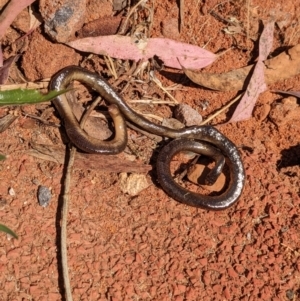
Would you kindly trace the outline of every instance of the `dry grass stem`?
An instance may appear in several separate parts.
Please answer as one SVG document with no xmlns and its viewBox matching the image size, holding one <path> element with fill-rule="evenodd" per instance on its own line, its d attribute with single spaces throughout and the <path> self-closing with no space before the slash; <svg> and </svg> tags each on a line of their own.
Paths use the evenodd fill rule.
<svg viewBox="0 0 300 301">
<path fill-rule="evenodd" d="M 113 61 L 110 56 L 104 56 L 105 61 L 107 66 L 109 70 L 113 76 L 116 81 L 118 78 L 115 68 Z"/>
<path fill-rule="evenodd" d="M 233 104 L 237 101 L 242 97 L 242 94 L 239 95 L 232 100 L 226 105 L 222 108 L 213 114 L 211 115 L 201 123 L 201 125 L 205 125 L 206 124 L 226 110 Z"/>
<path fill-rule="evenodd" d="M 149 114 L 151 113 L 147 114 L 139 113 L 141 115 L 145 117 L 150 118 L 157 120 L 161 122 L 165 119 L 164 118 L 153 114 Z"/>
<path fill-rule="evenodd" d="M 163 91 L 168 95 L 168 97 L 174 101 L 174 104 L 178 104 L 179 102 L 168 92 L 166 88 L 163 87 L 160 81 L 156 78 L 154 77 L 156 76 L 151 76 L 151 81 L 152 81 Z"/>
<path fill-rule="evenodd" d="M 48 89 L 49 81 L 42 81 L 40 82 L 30 82 L 18 84 L 2 85 L 0 85 L 0 91 L 4 91 L 16 89 L 40 89 L 40 90 L 44 89 Z"/>
<path fill-rule="evenodd" d="M 68 267 L 67 252 L 67 224 L 69 201 L 70 195 L 69 193 L 70 189 L 72 172 L 74 164 L 76 152 L 76 147 L 72 146 L 68 163 L 67 168 L 64 184 L 63 197 L 62 215 L 61 226 L 61 250 L 63 273 L 64 284 L 65 288 L 66 298 L 67 301 L 73 301 L 72 294 L 71 285 L 69 277 Z M 79 126 L 83 129 L 86 120 L 91 112 L 95 107 L 101 100 L 101 97 L 97 97 L 96 99 L 86 112 L 82 118 Z"/>
<path fill-rule="evenodd" d="M 132 103 L 136 103 L 153 104 L 169 104 L 167 105 L 173 106 L 175 105 L 173 101 L 166 101 L 154 98 L 152 99 L 144 99 L 130 100 L 127 102 Z"/>
</svg>

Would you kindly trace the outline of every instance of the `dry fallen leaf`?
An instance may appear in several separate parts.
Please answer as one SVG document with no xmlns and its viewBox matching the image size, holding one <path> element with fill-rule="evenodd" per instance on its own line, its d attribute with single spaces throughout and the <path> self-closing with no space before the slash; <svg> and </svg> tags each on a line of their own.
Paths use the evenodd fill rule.
<svg viewBox="0 0 300 301">
<path fill-rule="evenodd" d="M 226 91 L 245 90 L 249 82 L 252 71 L 255 65 L 250 65 L 245 67 L 227 72 L 222 74 L 208 73 L 200 73 L 196 71 L 184 69 L 184 71 L 191 81 L 202 86 L 213 90 Z M 298 44 L 293 47 L 281 53 L 277 56 L 271 59 L 264 61 L 264 67 L 265 81 L 267 85 L 275 83 L 292 77 L 300 74 L 300 44 Z"/>
<path fill-rule="evenodd" d="M 272 92 L 282 94 L 293 96 L 297 98 L 300 98 L 300 91 L 287 91 L 273 90 L 275 91 L 270 91 Z"/>
<path fill-rule="evenodd" d="M 213 53 L 197 46 L 185 43 L 178 42 L 170 39 L 160 38 L 150 38 L 147 40 L 134 40 L 130 37 L 117 35 L 112 35 L 110 36 L 101 36 L 81 39 L 67 43 L 69 46 L 81 51 L 105 55 L 108 55 L 115 58 L 132 60 L 137 61 L 142 60 L 146 60 L 155 56 L 159 57 L 163 61 L 166 66 L 173 68 L 181 69 L 181 67 L 199 69 L 207 66 L 216 60 L 217 56 Z"/>
<path fill-rule="evenodd" d="M 267 90 L 267 86 L 265 82 L 264 71 L 264 66 L 263 61 L 266 60 L 272 48 L 273 40 L 274 22 L 271 21 L 266 24 L 260 38 L 259 45 L 259 56 L 249 83 L 245 92 L 229 122 L 235 122 L 243 120 L 248 119 L 252 116 L 252 112 L 256 102 L 258 98 L 261 93 Z"/>
</svg>

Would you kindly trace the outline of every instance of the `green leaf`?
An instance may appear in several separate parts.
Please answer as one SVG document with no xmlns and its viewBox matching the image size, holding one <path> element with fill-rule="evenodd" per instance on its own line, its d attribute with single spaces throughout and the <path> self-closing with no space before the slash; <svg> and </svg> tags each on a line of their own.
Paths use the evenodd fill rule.
<svg viewBox="0 0 300 301">
<path fill-rule="evenodd" d="M 15 105 L 34 104 L 48 101 L 70 90 L 70 89 L 63 90 L 59 91 L 51 91 L 47 94 L 41 94 L 38 90 L 20 89 L 13 89 L 15 90 L 0 91 L 0 106 L 11 105 Z"/>
<path fill-rule="evenodd" d="M 7 159 L 6 158 L 6 156 L 1 154 L 0 155 L 0 161 Z"/>
<path fill-rule="evenodd" d="M 12 236 L 17 239 L 18 237 L 13 231 L 4 225 L 2 224 L 0 224 L 0 231 L 4 232 L 11 235 Z"/>
</svg>

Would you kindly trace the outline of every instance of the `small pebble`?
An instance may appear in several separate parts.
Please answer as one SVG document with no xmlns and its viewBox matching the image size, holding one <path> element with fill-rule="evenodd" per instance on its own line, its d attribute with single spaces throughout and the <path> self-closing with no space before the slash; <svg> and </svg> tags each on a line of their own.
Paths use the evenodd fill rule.
<svg viewBox="0 0 300 301">
<path fill-rule="evenodd" d="M 173 18 L 171 19 L 167 19 L 163 20 L 161 25 L 162 27 L 162 33 L 165 38 L 168 38 L 176 40 L 180 38 L 179 26 L 178 22 L 178 18 Z"/>
<path fill-rule="evenodd" d="M 120 187 L 123 193 L 127 193 L 131 196 L 135 196 L 139 194 L 142 190 L 146 189 L 150 185 L 147 180 L 146 176 L 143 174 L 139 174 L 133 173 L 128 176 L 127 173 L 121 173 L 120 176 Z"/>
<path fill-rule="evenodd" d="M 43 186 L 39 186 L 38 189 L 38 201 L 40 205 L 41 206 L 45 208 L 46 207 L 49 205 L 52 195 L 50 189 L 47 187 Z"/>
<path fill-rule="evenodd" d="M 40 186 L 40 183 L 38 179 L 34 178 L 32 181 L 32 183 L 38 186 L 39 184 Z"/>
<path fill-rule="evenodd" d="M 13 188 L 12 187 L 8 189 L 10 190 L 8 192 L 10 196 L 15 196 L 16 194 Z"/>
<path fill-rule="evenodd" d="M 75 37 L 75 32 L 83 27 L 86 10 L 86 1 L 76 0 L 69 0 L 51 1 L 41 0 L 39 5 L 39 9 L 41 14 L 44 21 L 44 27 L 47 34 L 55 41 L 62 43 L 66 42 Z"/>
<path fill-rule="evenodd" d="M 290 289 L 286 291 L 286 297 L 290 300 L 294 300 L 294 295 L 295 295 L 293 290 Z"/>
<path fill-rule="evenodd" d="M 186 104 L 179 104 L 176 108 L 174 112 L 175 116 L 178 120 L 186 125 L 186 126 L 201 125 L 202 121 L 203 120 L 201 115 L 194 109 L 188 105 Z"/>
</svg>

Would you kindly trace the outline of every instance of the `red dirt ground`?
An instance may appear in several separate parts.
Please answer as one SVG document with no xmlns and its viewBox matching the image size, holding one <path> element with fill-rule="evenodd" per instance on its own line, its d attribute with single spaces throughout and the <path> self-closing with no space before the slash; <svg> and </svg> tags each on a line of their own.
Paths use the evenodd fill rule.
<svg viewBox="0 0 300 301">
<path fill-rule="evenodd" d="M 150 186 L 134 197 L 121 192 L 119 173 L 102 170 L 75 169 L 72 180 L 70 212 L 68 218 L 68 262 L 74 300 L 138 300 L 207 301 L 300 300 L 300 294 L 300 180 L 300 133 L 299 103 L 291 97 L 285 99 L 269 90 L 300 90 L 300 76 L 271 85 L 268 91 L 259 96 L 252 119 L 234 124 L 224 124 L 232 110 L 213 119 L 213 124 L 239 147 L 246 171 L 246 182 L 243 195 L 235 206 L 225 211 L 211 212 L 182 205 L 166 195 L 156 182 L 155 170 L 147 176 Z M 31 143 L 63 145 L 59 130 L 21 115 L 1 136 L 0 152 L 9 156 L 0 165 L 0 221 L 14 230 L 19 236 L 18 241 L 2 233 L 0 244 L 0 300 L 62 300 L 62 279 L 58 254 L 58 226 L 60 218 L 60 198 L 63 176 L 63 165 L 30 156 Z M 275 28 L 273 50 L 283 47 L 297 45 L 300 41 L 300 9 L 296 1 L 286 0 L 270 1 L 225 1 L 213 10 L 225 18 L 235 17 L 246 27 L 249 19 L 249 38 L 243 34 L 229 35 L 222 30 L 227 26 L 207 12 L 222 1 L 197 1 L 185 0 L 184 26 L 180 34 L 171 28 L 171 35 L 175 35 L 177 40 L 198 45 L 214 52 L 229 49 L 234 43 L 238 46 L 227 52 L 207 70 L 211 72 L 224 72 L 247 65 L 256 58 L 259 20 L 265 20 L 270 14 L 278 21 L 287 20 L 283 29 Z M 12 28 L 5 37 L 3 50 L 6 56 L 22 50 L 21 62 L 12 71 L 10 82 L 20 82 L 19 72 L 24 71 L 29 80 L 39 80 L 38 76 L 49 77 L 63 66 L 74 64 L 97 70 L 100 64 L 96 56 L 82 63 L 83 56 L 62 45 L 50 42 L 40 28 L 13 47 L 7 46 L 21 34 Z M 172 81 L 167 73 L 156 74 L 166 87 L 177 81 L 183 85 L 183 89 L 172 92 L 176 99 L 197 109 L 204 117 L 224 106 L 237 92 L 217 92 L 205 90 L 193 84 L 180 72 L 172 70 Z M 167 26 L 179 17 L 177 1 L 155 1 L 152 37 L 158 37 L 170 30 Z M 130 130 L 128 153 L 141 163 L 154 165 L 156 145 L 143 135 Z M 51 188 L 52 198 L 49 207 L 40 207 L 37 200 L 37 189 L 40 184 Z M 168 106 L 136 105 L 136 109 L 169 118 L 171 110 Z M 24 107 L 27 113 L 40 115 L 49 105 Z M 203 111 L 200 105 L 203 100 L 209 101 L 208 108 Z M 50 120 L 59 124 L 59 119 L 51 113 Z M 134 95 L 125 92 L 123 96 L 128 100 Z M 102 1 L 104 7 L 110 8 L 109 2 Z M 1 108 L 1 114 L 5 115 L 8 108 Z M 150 86 L 148 92 L 155 88 Z"/>
</svg>

